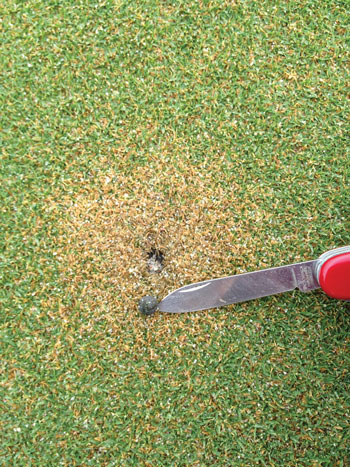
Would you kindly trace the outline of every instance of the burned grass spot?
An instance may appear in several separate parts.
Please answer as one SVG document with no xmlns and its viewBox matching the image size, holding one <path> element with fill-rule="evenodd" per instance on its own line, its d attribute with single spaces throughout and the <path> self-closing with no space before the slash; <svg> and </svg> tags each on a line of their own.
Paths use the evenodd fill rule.
<svg viewBox="0 0 350 467">
<path fill-rule="evenodd" d="M 67 203 L 68 221 L 63 227 L 62 234 L 65 244 L 63 254 L 67 259 L 62 275 L 72 291 L 79 291 L 81 301 L 87 309 L 98 315 L 107 315 L 115 327 L 121 326 L 121 317 L 125 321 L 133 318 L 137 312 L 138 299 L 146 295 L 154 295 L 160 300 L 172 290 L 192 282 L 233 274 L 241 264 L 238 260 L 254 254 L 251 239 L 259 225 L 246 227 L 240 219 L 240 211 L 250 205 L 246 199 L 236 196 L 237 191 L 236 173 L 227 166 L 228 162 L 224 157 L 198 164 L 185 156 L 176 160 L 176 166 L 168 155 L 156 159 L 150 158 L 147 164 L 131 171 L 121 162 L 116 170 L 97 169 L 81 187 L 74 199 Z"/>
</svg>

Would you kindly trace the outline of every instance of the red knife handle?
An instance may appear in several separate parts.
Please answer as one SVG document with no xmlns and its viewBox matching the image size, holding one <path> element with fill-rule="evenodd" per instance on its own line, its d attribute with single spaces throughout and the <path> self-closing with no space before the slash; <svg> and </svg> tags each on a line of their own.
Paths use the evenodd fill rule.
<svg viewBox="0 0 350 467">
<path fill-rule="evenodd" d="M 318 282 L 325 293 L 329 296 L 337 299 L 346 300 L 350 300 L 350 246 L 343 247 L 328 251 L 319 257 L 316 266 L 316 274 Z"/>
</svg>

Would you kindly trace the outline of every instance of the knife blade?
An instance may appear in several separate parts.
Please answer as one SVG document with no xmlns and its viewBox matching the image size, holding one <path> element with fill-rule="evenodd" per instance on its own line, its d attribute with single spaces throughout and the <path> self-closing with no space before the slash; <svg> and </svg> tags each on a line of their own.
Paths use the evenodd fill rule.
<svg viewBox="0 0 350 467">
<path fill-rule="evenodd" d="M 197 311 L 229 305 L 293 290 L 297 287 L 304 292 L 315 289 L 320 287 L 313 274 L 314 261 L 307 262 L 273 268 L 221 278 L 204 281 L 182 287 L 171 293 L 162 300 L 158 305 L 158 309 L 163 312 L 180 313 L 192 311 Z"/>
<path fill-rule="evenodd" d="M 315 260 L 288 265 L 203 281 L 181 287 L 168 295 L 157 305 L 160 312 L 180 313 L 210 309 L 264 297 L 298 289 L 302 292 L 307 292 L 321 287 L 329 296 L 345 300 L 350 299 L 350 246 L 347 246 L 328 251 Z"/>
</svg>

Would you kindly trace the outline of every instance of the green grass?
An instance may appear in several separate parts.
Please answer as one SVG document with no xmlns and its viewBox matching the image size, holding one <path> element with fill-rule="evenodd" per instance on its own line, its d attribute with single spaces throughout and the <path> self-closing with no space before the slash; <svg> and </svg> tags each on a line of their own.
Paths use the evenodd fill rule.
<svg viewBox="0 0 350 467">
<path fill-rule="evenodd" d="M 208 312 L 177 316 L 156 315 L 146 320 L 137 314 L 132 278 L 122 260 L 113 271 L 131 296 L 125 306 L 118 298 L 112 304 L 108 268 L 98 252 L 99 262 L 75 268 L 77 279 L 64 275 L 71 261 L 85 251 L 70 228 L 77 200 L 85 207 L 91 193 L 103 202 L 106 187 L 101 180 L 113 173 L 127 181 L 127 187 L 114 186 L 110 194 L 116 197 L 129 186 L 129 198 L 144 192 L 146 207 L 148 192 L 160 193 L 172 205 L 191 212 L 197 208 L 196 188 L 202 179 L 209 180 L 208 194 L 218 193 L 211 216 L 218 216 L 218 231 L 202 249 L 206 219 L 192 235 L 198 264 L 189 264 L 186 277 L 242 271 L 311 259 L 333 247 L 350 244 L 349 64 L 350 27 L 348 3 L 340 0 L 242 1 L 76 1 L 6 1 L 1 4 L 0 79 L 1 176 L 0 193 L 0 462 L 5 465 L 95 465 L 204 466 L 218 465 L 345 466 L 350 464 L 349 304 L 332 300 L 319 291 L 308 295 L 295 292 Z M 222 255 L 220 212 L 225 209 L 230 213 L 234 255 L 227 246 L 228 261 Z M 100 226 L 98 212 L 91 207 L 90 231 L 82 221 L 75 230 L 93 235 L 92 242 L 100 246 L 96 231 L 109 240 L 111 233 Z M 138 175 L 147 164 L 154 168 L 157 177 L 170 164 L 178 176 L 159 186 L 155 180 Z M 205 251 L 215 251 L 217 241 L 220 261 L 209 267 Z M 169 280 L 175 289 L 184 276 L 175 269 Z M 179 243 L 185 226 L 175 226 Z M 164 224 L 175 220 L 163 211 Z M 99 286 L 104 302 L 95 300 Z M 149 284 L 141 283 L 140 290 L 147 293 Z"/>
</svg>

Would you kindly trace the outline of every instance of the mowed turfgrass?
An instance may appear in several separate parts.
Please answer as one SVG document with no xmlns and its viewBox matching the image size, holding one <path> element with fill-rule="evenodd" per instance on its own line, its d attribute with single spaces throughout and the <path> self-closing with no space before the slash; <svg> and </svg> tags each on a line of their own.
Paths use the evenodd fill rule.
<svg viewBox="0 0 350 467">
<path fill-rule="evenodd" d="M 1 132 L 0 447 L 0 461 L 2 465 L 210 466 L 214 465 L 345 466 L 350 464 L 349 304 L 328 298 L 320 290 L 306 295 L 297 291 L 224 308 L 191 314 L 139 316 L 136 303 L 146 293 L 162 298 L 172 290 L 195 281 L 312 259 L 329 249 L 350 243 L 349 204 L 350 156 L 349 147 L 349 8 L 344 1 L 117 1 L 8 1 L 0 7 L 1 19 Z M 158 274 L 149 273 L 146 256 L 154 247 L 164 254 L 164 269 Z"/>
</svg>

